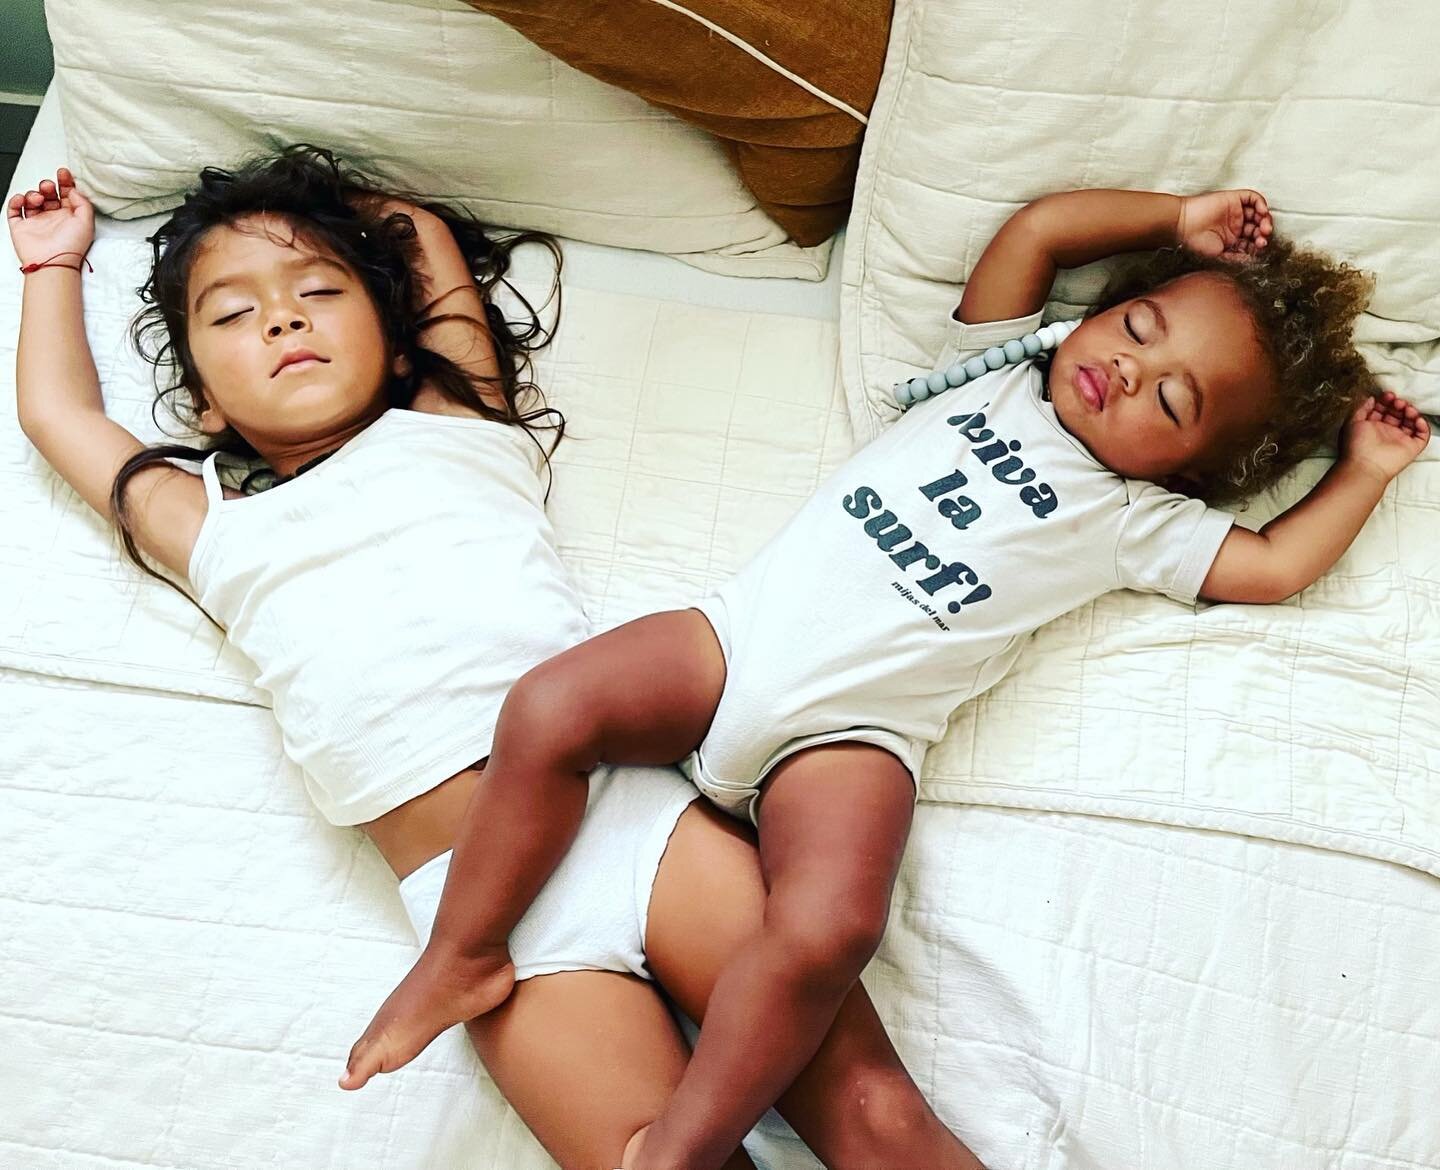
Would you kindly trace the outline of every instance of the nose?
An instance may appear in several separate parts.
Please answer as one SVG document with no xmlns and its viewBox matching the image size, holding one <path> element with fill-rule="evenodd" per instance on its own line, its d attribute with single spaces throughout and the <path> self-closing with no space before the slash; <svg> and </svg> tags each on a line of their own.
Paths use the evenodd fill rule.
<svg viewBox="0 0 1440 1170">
<path fill-rule="evenodd" d="M 1121 353 L 1115 355 L 1112 361 L 1112 366 L 1115 376 L 1118 380 L 1121 392 L 1132 395 L 1139 390 L 1141 379 L 1141 372 L 1139 364 L 1130 354 Z"/>
<path fill-rule="evenodd" d="M 308 316 L 294 299 L 286 294 L 275 298 L 266 311 L 264 318 L 267 339 L 273 339 L 287 332 L 300 331 L 308 328 Z"/>
</svg>

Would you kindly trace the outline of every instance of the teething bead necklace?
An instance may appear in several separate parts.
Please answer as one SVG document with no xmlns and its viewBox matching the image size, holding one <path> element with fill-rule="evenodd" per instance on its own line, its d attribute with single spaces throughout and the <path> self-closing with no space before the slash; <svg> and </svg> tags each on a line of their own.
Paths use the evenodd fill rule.
<svg viewBox="0 0 1440 1170">
<path fill-rule="evenodd" d="M 950 388 L 958 387 L 987 373 L 1035 356 L 1045 350 L 1056 348 L 1081 322 L 1077 320 L 1055 322 L 1036 331 L 991 347 L 967 360 L 897 384 L 893 387 L 893 396 L 900 407 L 907 407 Z"/>
</svg>

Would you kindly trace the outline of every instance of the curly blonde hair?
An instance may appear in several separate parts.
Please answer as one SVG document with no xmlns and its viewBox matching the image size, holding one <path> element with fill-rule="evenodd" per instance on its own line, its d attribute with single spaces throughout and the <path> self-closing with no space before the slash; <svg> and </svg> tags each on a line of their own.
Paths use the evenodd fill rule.
<svg viewBox="0 0 1440 1170">
<path fill-rule="evenodd" d="M 1274 236 L 1261 253 L 1247 262 L 1197 256 L 1177 246 L 1146 254 L 1114 274 L 1089 315 L 1107 310 L 1187 274 L 1202 272 L 1219 274 L 1231 283 L 1252 316 L 1258 341 L 1270 362 L 1276 386 L 1273 410 L 1259 431 L 1248 436 L 1243 447 L 1218 459 L 1191 487 L 1191 493 L 1212 503 L 1229 503 L 1268 488 L 1299 461 L 1333 438 L 1349 413 L 1376 388 L 1374 377 L 1352 344 L 1354 322 L 1367 305 L 1374 286 L 1373 277 L 1357 268 Z"/>
</svg>

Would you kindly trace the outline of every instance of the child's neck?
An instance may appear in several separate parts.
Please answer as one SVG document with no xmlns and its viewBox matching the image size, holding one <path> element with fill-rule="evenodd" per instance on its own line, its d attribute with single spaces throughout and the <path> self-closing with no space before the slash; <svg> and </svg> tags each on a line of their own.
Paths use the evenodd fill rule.
<svg viewBox="0 0 1440 1170">
<path fill-rule="evenodd" d="M 278 482 L 293 478 L 308 466 L 338 450 L 375 422 L 386 409 L 381 407 L 331 434 L 292 442 L 274 441 L 267 437 L 244 436 L 274 473 Z"/>
</svg>

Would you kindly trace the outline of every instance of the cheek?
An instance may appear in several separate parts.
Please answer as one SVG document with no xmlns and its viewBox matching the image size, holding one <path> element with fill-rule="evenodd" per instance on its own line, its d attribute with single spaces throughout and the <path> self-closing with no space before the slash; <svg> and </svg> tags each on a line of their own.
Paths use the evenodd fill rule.
<svg viewBox="0 0 1440 1170">
<path fill-rule="evenodd" d="M 215 349 L 208 338 L 191 336 L 187 339 L 190 363 L 195 374 L 204 384 L 215 380 L 210 376 L 212 371 L 222 371 L 225 367 L 225 363 L 217 360 Z"/>
<path fill-rule="evenodd" d="M 387 344 L 382 320 L 373 310 L 368 308 L 347 314 L 336 323 L 338 335 L 346 339 L 345 344 L 347 350 L 357 358 L 363 358 L 367 365 L 384 364 L 386 360 Z"/>
</svg>

